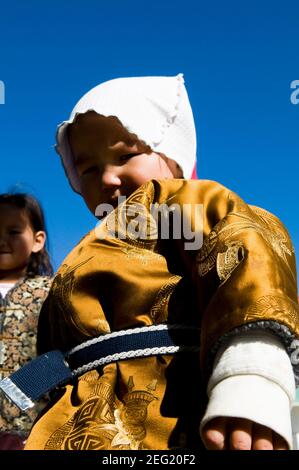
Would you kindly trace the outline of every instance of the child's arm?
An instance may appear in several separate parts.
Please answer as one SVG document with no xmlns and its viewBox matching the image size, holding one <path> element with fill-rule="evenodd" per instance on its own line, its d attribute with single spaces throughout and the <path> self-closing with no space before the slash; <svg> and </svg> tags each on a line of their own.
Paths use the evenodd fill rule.
<svg viewBox="0 0 299 470">
<path fill-rule="evenodd" d="M 282 436 L 291 448 L 290 405 L 294 396 L 294 377 L 289 357 L 291 343 L 299 332 L 296 274 L 294 251 L 287 231 L 276 217 L 261 209 L 249 206 L 236 195 L 217 183 L 201 181 L 201 182 L 169 183 L 181 186 L 172 202 L 182 205 L 188 202 L 202 204 L 204 241 L 196 256 L 194 265 L 194 254 L 181 248 L 182 258 L 194 268 L 194 279 L 198 294 L 198 311 L 201 316 L 201 364 L 207 381 L 210 375 L 208 394 L 210 399 L 207 411 L 202 423 L 202 435 L 208 446 L 213 445 L 208 431 L 221 426 L 222 432 L 218 435 L 222 442 L 231 436 L 234 441 L 241 435 L 229 429 L 236 424 L 235 418 L 242 418 L 237 423 L 250 427 L 254 443 L 260 432 L 269 434 L 271 429 L 279 447 L 282 441 L 277 436 Z M 232 351 L 240 334 L 245 335 L 250 331 L 255 335 L 266 334 L 258 346 L 253 338 L 246 338 L 239 346 L 239 353 L 246 352 L 243 362 L 237 368 L 238 354 L 233 356 Z M 220 353 L 231 358 L 225 378 L 217 366 L 212 370 L 213 358 L 223 345 L 227 348 Z M 218 355 L 218 359 L 222 367 L 226 359 Z M 263 350 L 265 343 L 268 347 L 267 355 Z M 247 348 L 253 349 L 250 356 Z M 273 339 L 267 340 L 267 333 Z M 253 362 L 255 351 L 258 355 Z"/>
<path fill-rule="evenodd" d="M 292 448 L 292 436 L 290 418 L 290 404 L 294 398 L 295 387 L 291 363 L 283 347 L 274 335 L 261 331 L 253 334 L 249 333 L 234 337 L 227 347 L 218 353 L 211 378 L 208 385 L 209 403 L 201 425 L 201 435 L 208 449 L 277 449 Z"/>
</svg>

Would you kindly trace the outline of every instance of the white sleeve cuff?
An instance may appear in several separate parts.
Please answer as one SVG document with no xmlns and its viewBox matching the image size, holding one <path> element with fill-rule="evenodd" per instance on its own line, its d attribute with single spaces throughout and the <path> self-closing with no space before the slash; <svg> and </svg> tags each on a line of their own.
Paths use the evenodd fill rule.
<svg viewBox="0 0 299 470">
<path fill-rule="evenodd" d="M 248 419 L 255 422 L 268 427 L 283 437 L 288 444 L 290 449 L 292 448 L 292 433 L 290 415 L 290 404 L 288 396 L 279 385 L 267 379 L 257 375 L 242 375 L 231 377 L 221 381 L 212 389 L 207 409 L 200 427 L 201 432 L 207 422 L 217 417 L 231 417 Z"/>
<path fill-rule="evenodd" d="M 283 437 L 292 449 L 292 435 L 290 415 L 290 409 L 295 396 L 295 385 L 291 362 L 284 348 L 278 339 L 273 334 L 262 331 L 254 331 L 233 337 L 227 345 L 219 351 L 216 357 L 212 374 L 209 381 L 207 391 L 209 398 L 208 407 L 201 423 L 200 429 L 201 431 L 207 422 L 216 417 L 232 417 L 245 418 L 268 427 Z"/>
</svg>

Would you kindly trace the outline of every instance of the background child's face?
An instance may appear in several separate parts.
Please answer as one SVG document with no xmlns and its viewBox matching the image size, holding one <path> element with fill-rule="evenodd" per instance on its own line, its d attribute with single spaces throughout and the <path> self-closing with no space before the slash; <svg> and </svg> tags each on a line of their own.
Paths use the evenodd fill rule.
<svg viewBox="0 0 299 470">
<path fill-rule="evenodd" d="M 0 272 L 15 271 L 21 270 L 27 266 L 32 252 L 37 252 L 44 246 L 45 238 L 44 232 L 38 232 L 34 233 L 27 215 L 23 209 L 7 204 L 0 204 Z"/>
<path fill-rule="evenodd" d="M 80 180 L 81 193 L 88 207 L 94 215 L 97 206 L 102 203 L 109 203 L 115 207 L 119 196 L 127 197 L 141 185 L 152 179 L 174 178 L 174 175 L 167 163 L 167 159 L 158 154 L 153 152 L 135 136 L 127 131 L 115 117 L 107 117 L 101 116 L 92 111 L 78 116 L 74 122 L 69 127 L 69 142 L 74 159 L 74 164 Z"/>
</svg>

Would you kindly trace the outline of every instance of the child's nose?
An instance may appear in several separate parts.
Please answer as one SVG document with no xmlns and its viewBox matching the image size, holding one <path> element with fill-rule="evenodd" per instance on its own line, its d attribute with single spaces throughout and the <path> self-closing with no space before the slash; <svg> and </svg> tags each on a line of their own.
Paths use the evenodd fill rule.
<svg viewBox="0 0 299 470">
<path fill-rule="evenodd" d="M 1 235 L 0 233 L 0 248 L 2 249 L 6 247 L 7 247 L 7 237 L 5 235 Z"/>
<path fill-rule="evenodd" d="M 103 188 L 110 188 L 117 187 L 121 185 L 121 179 L 119 174 L 118 173 L 117 168 L 111 167 L 107 168 L 104 169 L 102 176 L 102 182 Z"/>
</svg>

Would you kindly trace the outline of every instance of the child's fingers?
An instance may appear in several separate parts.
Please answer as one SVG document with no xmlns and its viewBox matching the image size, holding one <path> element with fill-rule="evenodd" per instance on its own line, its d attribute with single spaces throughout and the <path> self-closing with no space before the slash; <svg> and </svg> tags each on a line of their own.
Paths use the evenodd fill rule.
<svg viewBox="0 0 299 470">
<path fill-rule="evenodd" d="M 226 418 L 215 418 L 207 423 L 202 432 L 202 437 L 205 447 L 209 450 L 224 450 L 225 446 L 226 424 Z"/>
<path fill-rule="evenodd" d="M 252 421 L 245 419 L 233 418 L 235 419 L 231 419 L 229 427 L 230 432 L 230 436 L 229 445 L 230 450 L 250 450 L 252 443 Z"/>
<path fill-rule="evenodd" d="M 269 428 L 258 424 L 246 419 L 232 418 L 216 418 L 207 423 L 202 433 L 203 442 L 208 450 L 223 450 L 227 448 L 231 450 L 287 450 L 288 446 L 286 442 L 282 437 L 275 433 Z M 226 445 L 228 441 L 228 447 Z"/>
<path fill-rule="evenodd" d="M 272 430 L 269 428 L 255 423 L 253 424 L 252 441 L 252 449 L 255 450 L 273 450 L 272 434 Z"/>
<path fill-rule="evenodd" d="M 288 450 L 288 446 L 286 442 L 281 436 L 274 432 L 273 432 L 272 436 L 273 440 L 273 450 Z"/>
</svg>

